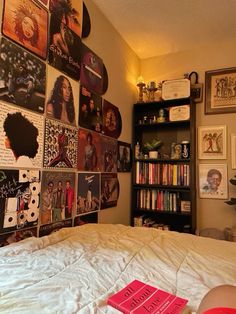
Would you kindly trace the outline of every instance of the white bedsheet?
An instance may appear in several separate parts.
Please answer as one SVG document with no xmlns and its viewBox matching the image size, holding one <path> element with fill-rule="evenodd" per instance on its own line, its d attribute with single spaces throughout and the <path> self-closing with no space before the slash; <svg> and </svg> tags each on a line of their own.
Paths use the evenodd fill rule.
<svg viewBox="0 0 236 314">
<path fill-rule="evenodd" d="M 111 307 L 105 304 L 108 296 L 119 290 L 135 278 L 190 300 L 188 304 L 192 311 L 195 311 L 203 296 L 209 289 L 217 285 L 226 283 L 236 285 L 236 243 L 205 238 L 175 232 L 165 231 L 149 228 L 137 228 L 120 225 L 98 224 L 88 224 L 78 227 L 63 229 L 49 236 L 38 238 L 32 238 L 4 247 L 0 249 L 0 313 L 64 313 L 119 313 Z"/>
</svg>

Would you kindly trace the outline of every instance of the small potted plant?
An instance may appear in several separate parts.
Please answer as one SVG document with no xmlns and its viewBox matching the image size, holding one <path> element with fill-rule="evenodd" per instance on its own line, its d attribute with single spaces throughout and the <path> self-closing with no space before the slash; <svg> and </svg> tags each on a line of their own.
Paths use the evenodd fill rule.
<svg viewBox="0 0 236 314">
<path fill-rule="evenodd" d="M 232 198 L 224 203 L 227 203 L 225 204 L 232 205 L 236 205 L 236 198 Z M 229 180 L 229 181 L 232 185 L 236 185 L 236 176 L 234 176 L 234 177 Z M 236 210 L 236 207 L 235 208 Z"/>
<path fill-rule="evenodd" d="M 161 140 L 156 139 L 151 140 L 153 141 L 147 142 L 143 145 L 143 149 L 142 150 L 144 154 L 148 154 L 149 158 L 158 158 L 158 151 L 162 144 L 163 144 Z"/>
</svg>

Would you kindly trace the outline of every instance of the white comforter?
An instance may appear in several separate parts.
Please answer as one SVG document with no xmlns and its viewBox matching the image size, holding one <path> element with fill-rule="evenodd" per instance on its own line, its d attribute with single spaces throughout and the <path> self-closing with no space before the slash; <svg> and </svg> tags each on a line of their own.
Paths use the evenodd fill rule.
<svg viewBox="0 0 236 314">
<path fill-rule="evenodd" d="M 210 288 L 224 283 L 236 285 L 236 243 L 217 240 L 179 233 L 148 228 L 134 228 L 121 225 L 88 224 L 78 227 L 63 229 L 49 236 L 38 238 L 30 238 L 0 249 L 0 313 L 53 313 L 119 313 L 111 307 L 106 305 L 107 297 L 122 288 L 132 280 L 138 279 L 189 300 L 188 304 L 192 311 L 195 311 L 202 297 Z"/>
</svg>

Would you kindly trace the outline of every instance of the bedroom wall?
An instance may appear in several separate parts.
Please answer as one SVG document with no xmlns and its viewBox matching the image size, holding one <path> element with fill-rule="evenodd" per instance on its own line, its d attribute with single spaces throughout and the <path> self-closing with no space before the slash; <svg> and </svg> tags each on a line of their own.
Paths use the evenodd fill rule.
<svg viewBox="0 0 236 314">
<path fill-rule="evenodd" d="M 236 46 L 235 37 L 230 40 L 210 43 L 197 47 L 193 50 L 187 50 L 176 53 L 143 60 L 141 62 L 141 73 L 145 81 L 155 80 L 160 81 L 168 79 L 174 79 L 183 78 L 183 74 L 196 70 L 199 75 L 199 82 L 204 83 L 205 75 L 205 71 L 231 67 L 235 67 L 235 52 Z M 197 225 L 198 229 L 212 227 L 222 229 L 236 225 L 236 212 L 234 206 L 230 206 L 224 203 L 225 200 L 209 199 L 200 199 L 198 188 L 198 174 L 196 183 L 197 189 Z M 198 163 L 227 163 L 228 167 L 228 180 L 236 174 L 236 170 L 231 169 L 231 156 L 230 137 L 231 133 L 236 133 L 236 126 L 235 121 L 236 117 L 236 113 L 219 114 L 209 115 L 204 115 L 204 94 L 203 97 L 203 103 L 196 103 L 197 109 L 197 126 L 227 125 L 227 160 L 197 160 L 197 175 L 198 173 Z M 236 197 L 236 187 L 230 184 L 228 185 L 229 193 L 229 197 Z"/>
</svg>

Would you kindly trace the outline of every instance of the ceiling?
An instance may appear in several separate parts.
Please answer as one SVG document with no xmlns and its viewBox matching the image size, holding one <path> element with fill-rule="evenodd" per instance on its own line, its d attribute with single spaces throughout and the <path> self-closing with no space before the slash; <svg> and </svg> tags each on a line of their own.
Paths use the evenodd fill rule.
<svg viewBox="0 0 236 314">
<path fill-rule="evenodd" d="M 142 59 L 178 52 L 182 50 L 191 49 L 197 45 L 206 43 L 212 41 L 219 41 L 236 38 L 236 20 L 235 16 L 236 8 L 236 0 L 138 0 L 92 0 L 113 25 L 114 27 L 137 55 Z"/>
</svg>

